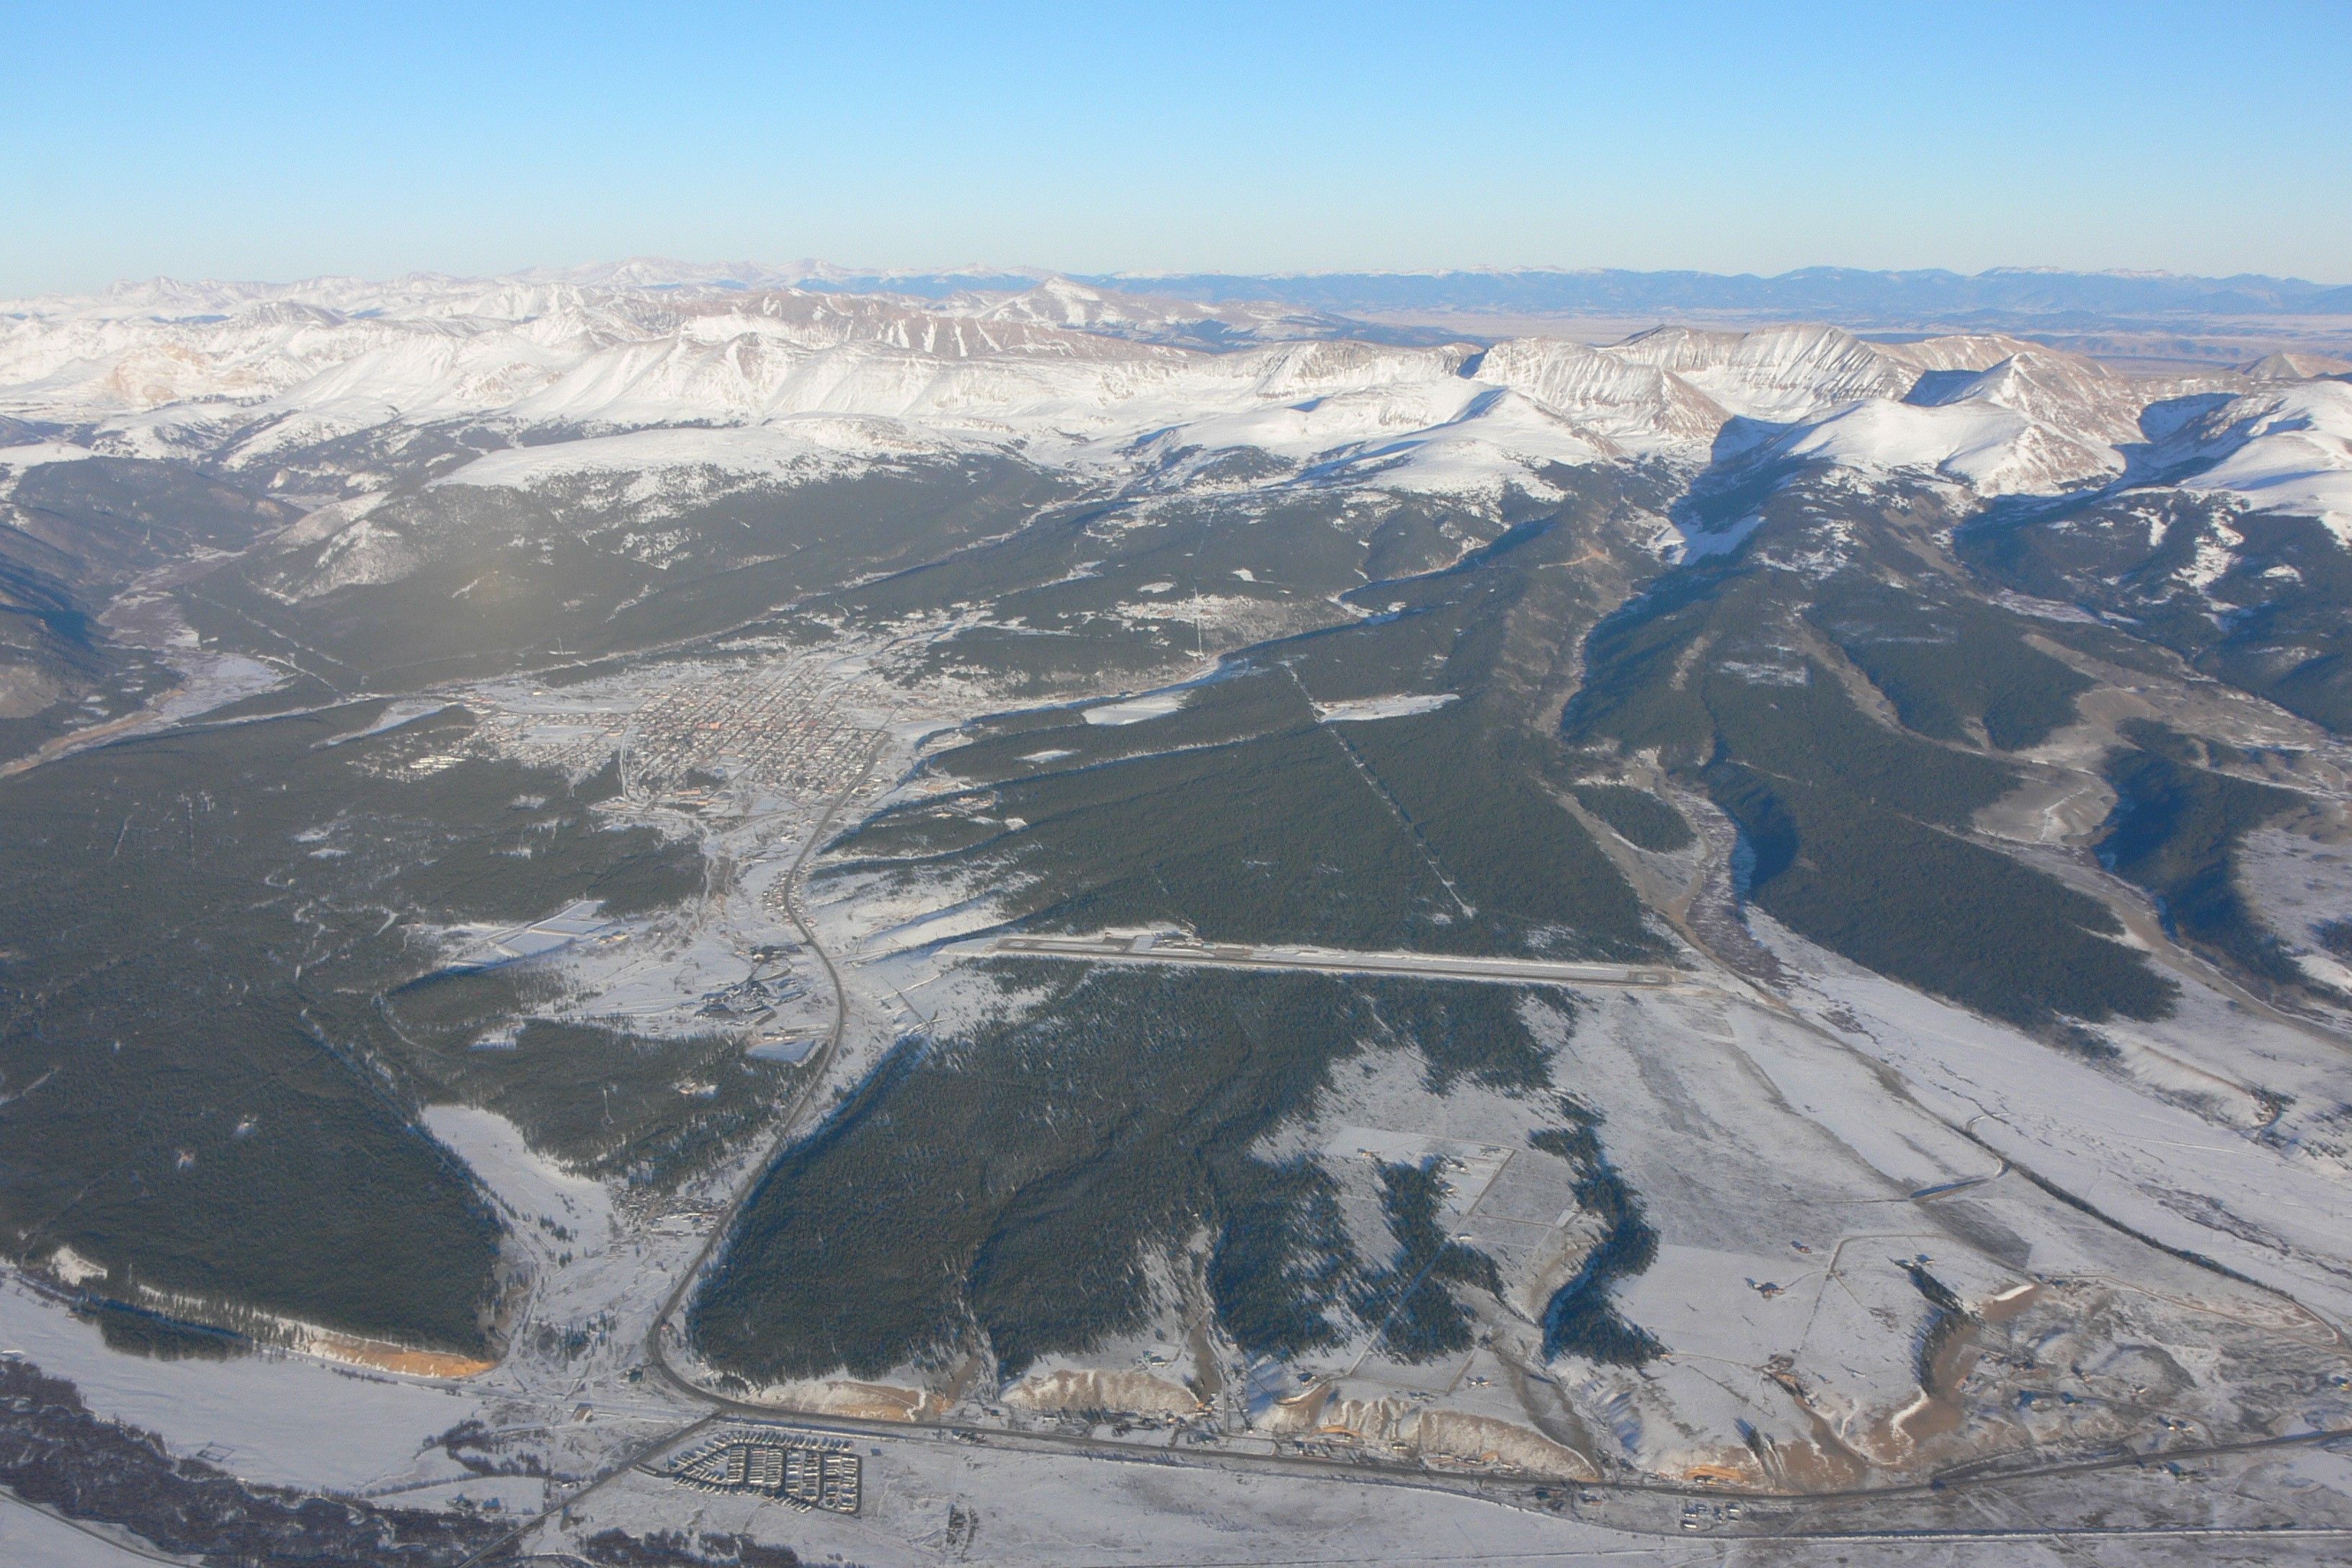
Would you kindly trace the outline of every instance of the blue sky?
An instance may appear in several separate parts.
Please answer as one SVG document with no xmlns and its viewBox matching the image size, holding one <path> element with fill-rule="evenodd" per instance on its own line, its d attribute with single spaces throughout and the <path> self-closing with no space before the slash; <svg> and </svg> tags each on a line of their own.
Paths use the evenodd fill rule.
<svg viewBox="0 0 2352 1568">
<path fill-rule="evenodd" d="M 1278 270 L 1556 265 L 1776 271 L 1801 265 L 2112 268 L 2275 272 L 2352 281 L 2352 4 L 1664 5 L 105 5 L 0 0 L 0 294 L 81 288 L 152 274 L 282 279 L 323 272 L 488 271 L 648 254 L 907 268 L 982 262 L 1090 270 Z"/>
</svg>

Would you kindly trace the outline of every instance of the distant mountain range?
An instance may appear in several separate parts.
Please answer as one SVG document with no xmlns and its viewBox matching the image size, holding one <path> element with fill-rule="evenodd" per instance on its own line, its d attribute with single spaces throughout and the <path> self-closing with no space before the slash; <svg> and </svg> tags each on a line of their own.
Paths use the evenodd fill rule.
<svg viewBox="0 0 2352 1568">
<path fill-rule="evenodd" d="M 1814 267 L 1769 277 L 1683 271 L 1578 270 L 1454 271 L 1422 274 L 1343 273 L 1262 277 L 1208 275 L 1090 279 L 1115 288 L 1146 287 L 1158 295 L 1205 300 L 1246 297 L 1339 312 L 1462 310 L 1544 314 L 1643 314 L 1705 311 L 1760 312 L 1863 321 L 2021 317 L 2091 320 L 2155 316 L 2352 314 L 2352 288 L 2255 275 L 2211 278 L 2162 274 L 2003 268 L 1969 275 L 1937 269 L 1898 271 Z"/>
<path fill-rule="evenodd" d="M 1517 268 L 1400 272 L 1087 274 L 977 266 L 925 270 L 856 270 L 809 258 L 786 264 L 704 263 L 642 258 L 574 268 L 530 269 L 508 281 L 635 290 L 775 290 L 893 295 L 931 300 L 982 294 L 1019 294 L 1061 279 L 1110 293 L 1207 304 L 1251 303 L 1334 316 L 1394 317 L 1476 315 L 1630 318 L 1710 317 L 1833 321 L 1852 328 L 1885 330 L 1929 326 L 2051 331 L 2178 327 L 2222 320 L 2352 317 L 2352 286 L 2252 274 L 2220 278 L 2168 273 L 2004 268 L 1969 275 L 1943 269 L 1890 270 L 1820 267 L 1768 276 L 1672 270 Z M 163 301 L 173 297 L 318 298 L 385 288 L 350 279 L 322 279 L 292 285 L 184 283 L 164 279 L 118 285 L 101 297 Z M 399 282 L 429 292 L 473 280 L 421 273 Z M 0 302 L 0 314 L 21 312 L 26 305 Z"/>
<path fill-rule="evenodd" d="M 1901 325 L 1926 321 L 2077 328 L 2163 320 L 2352 314 L 2352 286 L 2252 274 L 2218 278 L 2167 273 L 2003 268 L 1969 275 L 1943 269 L 1884 270 L 1820 266 L 1769 276 L 1669 270 L 1517 268 L 1417 272 L 1067 274 L 1098 289 L 1207 302 L 1248 300 L 1339 314 L 1481 313 L 1626 316 L 1712 313 L 1830 319 L 1850 325 Z M 857 271 L 810 260 L 784 267 L 738 264 L 706 266 L 639 259 L 545 275 L 563 281 L 641 287 L 681 284 L 892 292 L 926 298 L 1025 289 L 1056 274 L 978 267 L 927 271 Z"/>
</svg>

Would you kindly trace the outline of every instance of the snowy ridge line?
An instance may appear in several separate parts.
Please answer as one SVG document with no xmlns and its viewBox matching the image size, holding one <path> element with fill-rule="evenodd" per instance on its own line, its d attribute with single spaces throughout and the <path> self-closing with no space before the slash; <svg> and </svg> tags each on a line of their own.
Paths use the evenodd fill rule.
<svg viewBox="0 0 2352 1568">
<path fill-rule="evenodd" d="M 790 484 L 880 463 L 990 454 L 1111 478 L 1182 470 L 1221 452 L 1255 449 L 1289 464 L 1278 482 L 1352 483 L 1443 493 L 1543 492 L 1545 468 L 1654 455 L 1698 464 L 1752 458 L 1924 474 L 1991 495 L 2082 489 L 2157 464 L 2265 510 L 2312 510 L 2352 526 L 2352 394 L 2333 362 L 2275 354 L 2237 372 L 2137 379 L 2014 337 L 1975 332 L 1881 344 L 1821 323 L 1720 331 L 1666 325 L 1602 346 L 1548 335 L 1419 348 L 1362 340 L 1338 318 L 1148 299 L 1054 278 L 1023 293 L 923 298 L 793 288 L 586 283 L 529 276 L 487 280 L 412 278 L 380 286 L 332 279 L 298 286 L 173 285 L 19 303 L 0 316 L 0 413 L 59 432 L 0 453 L 10 470 L 89 455 L 205 458 L 241 468 L 279 464 L 322 441 L 463 421 L 497 442 L 543 431 L 562 438 L 475 458 L 439 483 L 528 489 L 580 473 L 697 468 Z"/>
</svg>

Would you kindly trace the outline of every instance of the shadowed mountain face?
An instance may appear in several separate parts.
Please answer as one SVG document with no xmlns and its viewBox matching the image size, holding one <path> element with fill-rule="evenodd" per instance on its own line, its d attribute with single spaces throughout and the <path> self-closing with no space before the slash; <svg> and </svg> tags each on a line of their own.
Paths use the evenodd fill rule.
<svg viewBox="0 0 2352 1568">
<path fill-rule="evenodd" d="M 321 1328 L 456 1354 L 606 1359 L 681 1284 L 680 1354 L 736 1392 L 895 1388 L 919 1408 L 1218 1409 L 1238 1424 L 1433 1447 L 1443 1413 L 1518 1424 L 1591 1472 L 1757 1464 L 1765 1426 L 1835 1468 L 1911 1464 L 1891 1425 L 2012 1284 L 2204 1268 L 2232 1289 L 2334 1289 L 2316 1233 L 2242 1224 L 2229 1205 L 2266 1179 L 2326 1184 L 2343 1131 L 2311 1053 L 2345 1026 L 2352 662 L 2352 385 L 2303 359 L 2149 378 L 1988 329 L 1882 343 L 1826 324 L 1452 342 L 1349 317 L 1440 299 L 1488 310 L 1856 307 L 1853 315 L 2319 310 L 2307 285 L 2005 275 L 1273 279 L 1246 305 L 1219 279 L 1125 285 L 607 275 L 147 290 L 23 305 L 0 326 L 0 799 L 8 900 L 0 952 L 0 1250 L 100 1310 L 290 1340 Z M 679 1279 L 592 1298 L 591 1238 L 499 1191 L 489 1173 L 626 1194 L 619 1226 L 673 1214 L 724 1232 L 614 1231 Z M 1772 1313 L 1868 1205 L 1919 1226 L 1839 1276 L 1879 1370 L 1828 1359 Z M 2066 1194 L 2146 1116 L 2243 1153 L 2220 1175 L 2112 1155 L 2124 1218 Z M 1678 1369 L 1685 1350 L 1812 1404 L 1728 1415 Z M 2072 1142 L 2000 1098 L 2046 1071 L 2108 1121 Z M 1119 963 L 995 952 L 996 938 L 1108 934 Z M 1205 944 L 1279 951 L 1308 974 L 1178 967 Z M 2017 1161 L 2043 1184 L 1927 1207 Z M 1473 984 L 1465 960 L 1585 967 Z"/>
</svg>

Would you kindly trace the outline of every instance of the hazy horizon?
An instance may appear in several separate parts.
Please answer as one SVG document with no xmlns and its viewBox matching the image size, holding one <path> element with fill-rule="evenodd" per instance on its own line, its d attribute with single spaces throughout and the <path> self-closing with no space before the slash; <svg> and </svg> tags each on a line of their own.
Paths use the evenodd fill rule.
<svg viewBox="0 0 2352 1568">
<path fill-rule="evenodd" d="M 1865 268 L 1826 260 L 1767 271 L 1679 267 L 1630 268 L 1607 265 L 1440 265 L 1395 268 L 1344 265 L 1255 270 L 1159 268 L 1090 270 L 1032 261 L 999 262 L 985 259 L 888 266 L 845 263 L 823 256 L 769 261 L 753 257 L 703 258 L 645 252 L 536 263 L 488 271 L 425 265 L 387 272 L 332 271 L 263 276 L 159 272 L 121 275 L 87 287 L 42 289 L 21 297 L 94 295 L 158 283 L 290 288 L 328 280 L 388 284 L 414 277 L 472 280 L 538 276 L 562 281 L 626 267 L 667 268 L 713 274 L 712 281 L 739 282 L 971 279 L 982 283 L 1069 281 L 1123 285 L 1223 278 L 1238 280 L 1306 280 L 1366 278 L 1591 277 L 1685 278 L 1737 282 L 1773 282 L 1814 275 L 1852 274 L 1887 278 L 1948 278 L 1966 281 L 2009 276 L 2224 283 L 2252 280 L 2331 289 L 2347 286 L 2352 268 L 2340 278 L 2249 271 L 2223 274 L 2157 268 L 2073 268 L 2002 263 L 1974 269 L 1938 267 Z"/>
</svg>

